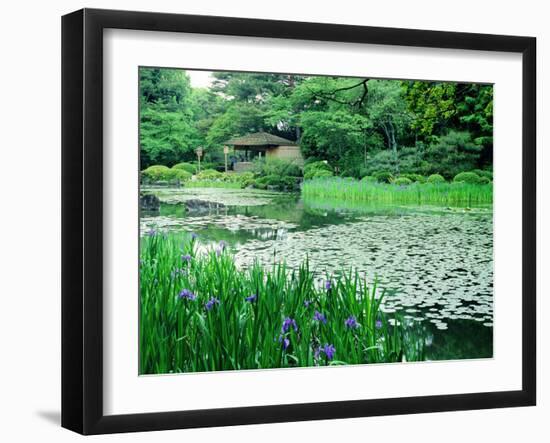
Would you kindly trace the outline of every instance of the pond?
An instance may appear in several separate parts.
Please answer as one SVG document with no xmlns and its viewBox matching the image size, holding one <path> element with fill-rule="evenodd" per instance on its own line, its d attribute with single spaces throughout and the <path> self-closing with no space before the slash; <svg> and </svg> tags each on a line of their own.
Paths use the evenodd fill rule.
<svg viewBox="0 0 550 443">
<path fill-rule="evenodd" d="M 329 274 L 348 271 L 352 268 L 387 290 L 382 309 L 388 313 L 399 312 L 412 327 L 421 328 L 426 337 L 428 360 L 493 357 L 493 215 L 491 207 L 460 208 L 425 206 L 387 206 L 356 204 L 326 200 L 303 200 L 300 195 L 247 189 L 182 188 L 168 189 L 150 190 L 161 199 L 160 213 L 141 213 L 141 233 L 152 227 L 170 231 L 195 231 L 206 245 L 224 240 L 235 255 L 238 264 L 244 267 L 257 260 L 266 265 L 283 260 L 293 269 L 307 257 L 321 283 Z M 186 200 L 200 200 L 224 205 L 199 212 L 185 211 Z"/>
</svg>

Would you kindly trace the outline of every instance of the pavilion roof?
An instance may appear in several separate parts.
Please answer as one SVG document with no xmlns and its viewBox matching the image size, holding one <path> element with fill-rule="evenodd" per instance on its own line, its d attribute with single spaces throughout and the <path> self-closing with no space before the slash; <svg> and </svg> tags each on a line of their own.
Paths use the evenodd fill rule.
<svg viewBox="0 0 550 443">
<path fill-rule="evenodd" d="M 239 146 L 262 146 L 295 145 L 295 142 L 275 135 L 264 132 L 258 132 L 235 138 L 229 140 L 224 143 L 228 145 Z"/>
</svg>

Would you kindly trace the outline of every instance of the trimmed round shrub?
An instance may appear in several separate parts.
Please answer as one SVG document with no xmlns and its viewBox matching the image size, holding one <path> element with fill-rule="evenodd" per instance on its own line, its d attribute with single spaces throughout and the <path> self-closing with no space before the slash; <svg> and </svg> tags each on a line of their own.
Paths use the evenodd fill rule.
<svg viewBox="0 0 550 443">
<path fill-rule="evenodd" d="M 200 180 L 216 180 L 221 179 L 223 178 L 223 174 L 213 169 L 206 169 L 198 173 L 197 178 Z"/>
<path fill-rule="evenodd" d="M 190 172 L 180 169 L 172 169 L 169 175 L 171 175 L 170 176 L 169 180 L 173 180 L 184 181 L 190 180 L 192 178 L 192 174 Z"/>
<path fill-rule="evenodd" d="M 488 177 L 482 176 L 481 178 L 480 176 L 479 184 L 490 184 L 491 182 L 491 181 Z"/>
<path fill-rule="evenodd" d="M 405 177 L 396 177 L 398 178 L 394 179 L 392 183 L 396 185 L 403 186 L 409 185 L 413 183 L 409 178 Z"/>
<path fill-rule="evenodd" d="M 453 181 L 456 182 L 461 182 L 471 184 L 479 184 L 480 182 L 480 176 L 473 172 L 461 172 L 454 177 Z"/>
<path fill-rule="evenodd" d="M 427 183 L 437 184 L 438 183 L 445 183 L 445 180 L 443 176 L 439 174 L 431 174 L 427 179 Z"/>
<path fill-rule="evenodd" d="M 485 177 L 489 179 L 489 181 L 492 181 L 493 177 L 493 175 L 492 171 L 487 170 L 475 169 L 470 172 L 476 173 L 481 178 Z"/>
<path fill-rule="evenodd" d="M 391 172 L 387 171 L 378 171 L 373 174 L 373 175 L 379 183 L 389 183 L 393 180 L 393 176 Z"/>
<path fill-rule="evenodd" d="M 152 165 L 147 168 L 141 172 L 142 176 L 152 181 L 167 180 L 170 173 L 170 169 L 166 166 L 162 165 Z"/>
<path fill-rule="evenodd" d="M 369 175 L 365 175 L 361 180 L 362 182 L 375 183 L 377 182 L 377 179 L 373 176 Z"/>
<path fill-rule="evenodd" d="M 146 181 L 158 184 L 170 184 L 177 183 L 189 180 L 193 176 L 189 172 L 179 169 L 172 169 L 162 165 L 153 165 L 141 172 L 143 179 Z"/>
<path fill-rule="evenodd" d="M 193 175 L 194 174 L 196 173 L 197 169 L 198 168 L 194 165 L 189 163 L 182 162 L 182 163 L 175 164 L 172 168 L 172 169 L 183 170 Z"/>
</svg>

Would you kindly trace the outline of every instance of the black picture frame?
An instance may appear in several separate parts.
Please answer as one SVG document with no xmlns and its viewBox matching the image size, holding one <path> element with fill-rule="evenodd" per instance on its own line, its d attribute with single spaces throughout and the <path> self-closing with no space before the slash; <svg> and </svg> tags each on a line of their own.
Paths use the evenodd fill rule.
<svg viewBox="0 0 550 443">
<path fill-rule="evenodd" d="M 158 13 L 83 9 L 64 16 L 62 20 L 62 426 L 82 434 L 94 434 L 327 419 L 536 405 L 536 102 L 536 38 L 524 37 L 386 28 Z M 122 415 L 103 415 L 103 301 L 102 297 L 103 239 L 103 122 L 103 30 L 109 28 L 324 41 L 507 52 L 522 54 L 522 159 L 523 207 L 522 222 L 522 390 L 444 395 L 231 408 Z"/>
</svg>

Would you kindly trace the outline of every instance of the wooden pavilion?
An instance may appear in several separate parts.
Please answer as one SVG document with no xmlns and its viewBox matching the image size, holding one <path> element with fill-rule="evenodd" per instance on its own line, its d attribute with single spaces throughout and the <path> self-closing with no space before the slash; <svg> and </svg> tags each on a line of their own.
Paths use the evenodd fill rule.
<svg viewBox="0 0 550 443">
<path fill-rule="evenodd" d="M 300 147 L 294 142 L 278 136 L 264 132 L 259 132 L 228 140 L 225 144 L 234 148 L 235 154 L 231 163 L 235 171 L 242 171 L 252 168 L 252 161 L 256 158 L 276 158 L 294 162 L 302 167 L 304 161 L 300 151 Z"/>
</svg>

